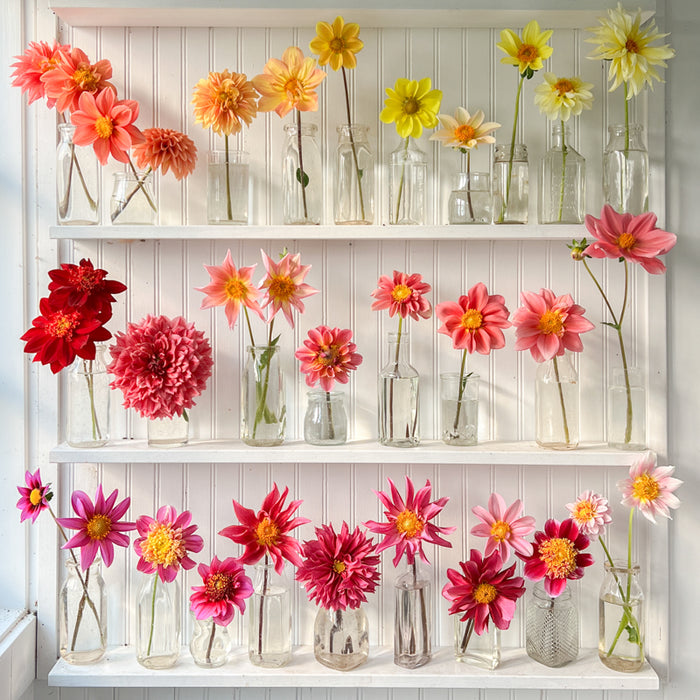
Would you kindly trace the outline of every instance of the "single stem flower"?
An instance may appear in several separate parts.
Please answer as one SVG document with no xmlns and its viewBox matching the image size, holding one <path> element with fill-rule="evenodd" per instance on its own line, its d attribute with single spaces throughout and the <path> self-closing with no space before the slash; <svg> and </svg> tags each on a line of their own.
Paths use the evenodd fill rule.
<svg viewBox="0 0 700 700">
<path fill-rule="evenodd" d="M 473 527 L 470 532 L 477 537 L 488 537 L 484 554 L 488 556 L 497 551 L 503 563 L 507 561 L 512 550 L 521 555 L 530 556 L 533 550 L 532 545 L 523 538 L 535 530 L 536 523 L 534 517 L 530 516 L 520 517 L 523 509 L 523 503 L 518 499 L 508 507 L 501 495 L 495 492 L 490 495 L 488 503 L 488 509 L 478 506 L 473 507 L 472 511 L 482 522 Z"/>
<path fill-rule="evenodd" d="M 31 41 L 23 54 L 16 56 L 17 61 L 10 66 L 15 69 L 12 74 L 12 85 L 20 87 L 22 92 L 27 94 L 27 104 L 31 104 L 35 101 L 46 97 L 46 85 L 42 78 L 45 73 L 52 71 L 61 63 L 61 54 L 70 53 L 71 49 L 70 45 L 62 45 L 54 41 L 52 45 L 44 41 L 35 42 Z M 50 109 L 54 107 L 56 100 L 48 97 L 46 106 Z"/>
<path fill-rule="evenodd" d="M 20 498 L 17 502 L 17 507 L 21 510 L 20 523 L 30 518 L 33 524 L 42 511 L 50 507 L 49 502 L 53 497 L 50 483 L 44 484 L 41 479 L 40 470 L 38 468 L 34 474 L 28 471 L 25 472 L 25 479 L 26 487 L 18 486 L 17 488 L 20 494 Z"/>
<path fill-rule="evenodd" d="M 573 503 L 569 503 L 565 506 L 569 511 L 571 519 L 575 522 L 581 533 L 593 540 L 602 535 L 607 525 L 612 522 L 611 509 L 608 504 L 608 500 L 601 495 L 587 489 Z"/>
</svg>

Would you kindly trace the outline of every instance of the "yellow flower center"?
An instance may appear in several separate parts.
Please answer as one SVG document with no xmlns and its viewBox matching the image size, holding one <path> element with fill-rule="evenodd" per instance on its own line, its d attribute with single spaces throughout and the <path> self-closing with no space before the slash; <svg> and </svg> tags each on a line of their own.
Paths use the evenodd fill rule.
<svg viewBox="0 0 700 700">
<path fill-rule="evenodd" d="M 574 92 L 575 88 L 571 81 L 567 79 L 563 78 L 555 83 L 553 87 L 555 91 L 557 91 L 560 96 L 563 96 L 570 92 Z"/>
<path fill-rule="evenodd" d="M 235 111 L 238 105 L 240 97 L 240 91 L 229 78 L 223 81 L 220 89 L 216 93 L 215 99 L 223 110 Z"/>
<path fill-rule="evenodd" d="M 335 572 L 339 574 L 341 574 L 346 570 L 346 566 L 344 562 L 338 561 L 337 560 L 333 562 L 332 567 Z"/>
<path fill-rule="evenodd" d="M 628 53 L 639 53 L 639 46 L 632 38 L 628 38 L 625 44 L 625 47 Z"/>
<path fill-rule="evenodd" d="M 337 363 L 340 353 L 337 345 L 321 347 L 317 357 L 319 363 L 323 366 L 333 366 Z"/>
<path fill-rule="evenodd" d="M 511 532 L 511 526 L 506 522 L 501 520 L 497 520 L 491 527 L 491 537 L 498 541 L 502 541 L 506 540 Z"/>
<path fill-rule="evenodd" d="M 493 585 L 486 583 L 480 583 L 473 592 L 473 597 L 476 602 L 480 604 L 489 604 L 497 597 L 497 590 Z"/>
<path fill-rule="evenodd" d="M 403 105 L 403 110 L 405 114 L 410 115 L 414 114 L 418 112 L 420 108 L 419 102 L 413 97 L 409 97 L 404 100 Z"/>
<path fill-rule="evenodd" d="M 286 82 L 284 86 L 284 91 L 286 92 L 288 100 L 297 100 L 304 96 L 304 88 L 300 81 L 296 78 L 292 77 Z"/>
<path fill-rule="evenodd" d="M 567 578 L 576 568 L 576 555 L 578 553 L 573 544 L 568 538 L 552 538 L 541 545 L 539 549 L 539 558 L 547 565 L 547 575 L 551 578 L 558 579 Z"/>
<path fill-rule="evenodd" d="M 562 332 L 563 328 L 563 321 L 561 317 L 561 312 L 557 310 L 547 310 L 541 317 L 538 325 L 541 332 L 546 335 L 554 334 L 559 336 Z"/>
<path fill-rule="evenodd" d="M 79 325 L 80 321 L 78 312 L 74 312 L 67 314 L 59 313 L 53 315 L 46 327 L 47 334 L 57 338 L 67 338 L 71 340 L 74 329 Z"/>
<path fill-rule="evenodd" d="M 648 474 L 642 474 L 635 479 L 633 483 L 633 495 L 636 500 L 651 502 L 658 498 L 660 491 L 659 484 L 653 477 Z"/>
<path fill-rule="evenodd" d="M 228 599 L 231 595 L 232 589 L 232 577 L 226 574 L 218 572 L 212 575 L 207 579 L 205 586 L 205 592 L 209 600 L 213 602 L 217 602 Z"/>
<path fill-rule="evenodd" d="M 636 239 L 634 235 L 628 232 L 624 232 L 618 237 L 617 243 L 620 248 L 624 250 L 629 250 L 633 248 L 636 243 Z"/>
<path fill-rule="evenodd" d="M 227 281 L 224 288 L 224 291 L 228 299 L 235 300 L 244 300 L 247 296 L 248 290 L 245 284 L 239 278 L 232 278 Z"/>
<path fill-rule="evenodd" d="M 284 277 L 280 276 L 272 279 L 269 286 L 269 296 L 274 300 L 282 302 L 289 301 L 294 295 L 296 288 L 296 286 L 290 277 Z"/>
<path fill-rule="evenodd" d="M 103 116 L 98 118 L 95 122 L 95 130 L 99 138 L 105 139 L 110 138 L 113 132 L 113 125 L 112 120 L 108 117 Z"/>
<path fill-rule="evenodd" d="M 516 55 L 519 61 L 525 63 L 529 63 L 537 59 L 539 55 L 537 47 L 533 45 L 529 44 L 521 44 L 521 46 L 519 47 Z"/>
<path fill-rule="evenodd" d="M 407 285 L 399 284 L 394 287 L 391 293 L 393 300 L 400 303 L 406 301 L 411 295 L 411 290 Z"/>
<path fill-rule="evenodd" d="M 42 494 L 41 489 L 35 488 L 30 492 L 29 499 L 30 503 L 34 506 L 36 506 L 40 504 L 42 500 Z"/>
<path fill-rule="evenodd" d="M 474 138 L 476 131 L 471 125 L 465 124 L 459 126 L 455 129 L 454 136 L 461 144 L 465 145 Z"/>
<path fill-rule="evenodd" d="M 590 501 L 582 501 L 577 503 L 576 502 L 572 515 L 575 520 L 582 522 L 586 522 L 594 519 L 598 511 Z"/>
<path fill-rule="evenodd" d="M 279 535 L 279 527 L 267 517 L 264 517 L 259 523 L 256 528 L 256 537 L 260 545 L 268 547 L 276 543 Z"/>
<path fill-rule="evenodd" d="M 95 514 L 88 522 L 86 528 L 87 534 L 91 539 L 104 540 L 112 530 L 112 522 L 110 518 L 102 514 Z"/>
<path fill-rule="evenodd" d="M 80 65 L 74 73 L 73 75 L 73 79 L 75 83 L 81 90 L 86 91 L 93 92 L 97 89 L 98 81 L 97 75 L 93 72 L 89 65 Z"/>
<path fill-rule="evenodd" d="M 340 52 L 345 48 L 345 44 L 341 38 L 336 37 L 329 42 L 329 46 L 330 50 L 336 53 Z"/>
<path fill-rule="evenodd" d="M 174 528 L 168 524 L 155 523 L 142 544 L 142 555 L 145 560 L 150 563 L 159 564 L 163 566 L 170 566 L 178 562 L 187 553 L 182 538 L 182 532 L 181 528 Z"/>
<path fill-rule="evenodd" d="M 425 524 L 423 522 L 414 511 L 404 510 L 398 516 L 396 520 L 396 529 L 401 534 L 405 534 L 407 538 L 412 538 L 421 533 Z"/>
<path fill-rule="evenodd" d="M 482 325 L 483 317 L 480 311 L 476 309 L 468 309 L 463 315 L 461 319 L 461 325 L 468 330 L 478 330 Z"/>
</svg>

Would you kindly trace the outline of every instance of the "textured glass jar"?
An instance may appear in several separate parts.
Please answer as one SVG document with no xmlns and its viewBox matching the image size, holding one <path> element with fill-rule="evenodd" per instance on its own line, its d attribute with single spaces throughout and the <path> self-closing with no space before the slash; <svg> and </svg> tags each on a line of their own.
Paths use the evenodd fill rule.
<svg viewBox="0 0 700 700">
<path fill-rule="evenodd" d="M 182 416 L 174 415 L 170 418 L 156 419 L 149 419 L 147 427 L 148 445 L 150 447 L 166 448 L 171 447 L 180 447 L 186 445 L 189 439 L 189 416 L 184 410 Z"/>
<path fill-rule="evenodd" d="M 159 670 L 170 668 L 176 663 L 180 652 L 180 594 L 178 581 L 162 582 L 157 573 L 143 578 L 136 595 L 136 651 L 138 663 L 148 669 Z"/>
<path fill-rule="evenodd" d="M 317 661 L 330 668 L 341 671 L 348 671 L 358 667 L 367 661 L 369 654 L 369 629 L 367 617 L 362 608 L 338 610 L 319 608 L 314 625 L 314 654 Z"/>
<path fill-rule="evenodd" d="M 641 214 L 648 210 L 648 187 L 649 173 L 648 152 L 643 140 L 643 125 L 631 123 L 627 129 L 624 125 L 616 125 L 608 127 L 609 138 L 603 154 L 603 192 L 604 202 L 620 213 Z"/>
<path fill-rule="evenodd" d="M 59 134 L 59 142 L 57 146 L 56 183 L 57 209 L 57 224 L 62 225 L 97 225 L 100 219 L 99 208 L 98 185 L 99 179 L 98 162 L 92 146 L 77 146 L 72 142 L 76 126 L 72 124 L 60 124 L 58 128 Z"/>
<path fill-rule="evenodd" d="M 350 125 L 345 124 L 337 127 L 338 143 L 336 157 L 334 211 L 334 220 L 337 225 L 373 224 L 374 219 L 374 178 L 375 158 L 368 141 L 368 133 L 369 127 L 361 125 Z"/>
<path fill-rule="evenodd" d="M 321 220 L 323 189 L 321 158 L 316 138 L 317 126 L 313 124 L 302 125 L 301 130 L 294 124 L 289 124 L 284 127 L 286 137 L 283 149 L 282 170 L 283 224 L 303 225 L 308 224 L 319 224 Z"/>
<path fill-rule="evenodd" d="M 409 341 L 408 333 L 388 333 L 388 363 L 381 369 L 378 380 L 378 422 L 379 442 L 383 445 L 398 447 L 416 447 L 420 441 L 419 404 L 419 374 L 410 364 L 408 359 Z"/>
<path fill-rule="evenodd" d="M 585 160 L 570 144 L 570 129 L 555 122 L 552 126 L 552 145 L 540 162 L 538 210 L 538 219 L 540 224 L 583 224 L 586 204 L 586 175 Z"/>
<path fill-rule="evenodd" d="M 86 571 L 82 571 L 72 558 L 66 561 L 66 578 L 59 592 L 59 647 L 61 657 L 71 664 L 89 664 L 99 661 L 105 653 L 107 634 L 107 613 L 105 587 L 101 572 L 101 560 L 99 556 Z"/>
<path fill-rule="evenodd" d="M 553 598 L 545 592 L 543 582 L 539 580 L 534 586 L 527 602 L 526 623 L 526 650 L 528 655 L 537 662 L 550 667 L 560 667 L 576 659 L 579 651 L 578 613 L 569 588 L 565 589 L 560 596 Z"/>
<path fill-rule="evenodd" d="M 599 641 L 598 654 L 602 663 L 616 671 L 635 672 L 641 668 L 645 661 L 644 648 L 644 596 L 639 580 L 640 566 L 629 567 L 617 561 L 614 567 L 606 560 L 605 565 L 605 577 L 601 587 L 599 599 Z"/>
<path fill-rule="evenodd" d="M 552 449 L 575 449 L 579 442 L 579 386 L 577 373 L 571 362 L 569 354 L 565 354 L 539 364 L 536 373 L 535 411 L 536 425 L 536 442 L 541 447 Z"/>
<path fill-rule="evenodd" d="M 492 193 L 493 197 L 493 222 L 499 224 L 520 223 L 525 225 L 528 221 L 528 201 L 529 183 L 527 146 L 515 143 L 511 160 L 511 144 L 502 144 L 495 147 Z"/>
<path fill-rule="evenodd" d="M 440 378 L 441 420 L 441 434 L 443 442 L 447 444 L 461 446 L 469 446 L 477 444 L 478 436 L 478 407 L 479 375 L 473 373 L 460 377 L 460 373 L 441 373 Z"/>
<path fill-rule="evenodd" d="M 608 445 L 615 448 L 635 451 L 646 449 L 646 391 L 641 370 L 634 368 L 625 369 L 621 368 L 613 368 L 613 379 L 608 391 Z"/>
<path fill-rule="evenodd" d="M 427 162 L 425 153 L 420 150 L 412 138 L 401 139 L 400 145 L 390 154 L 389 187 L 390 194 L 389 209 L 389 224 L 420 225 L 425 223 L 426 212 Z"/>
<path fill-rule="evenodd" d="M 492 208 L 491 179 L 489 173 L 475 171 L 471 172 L 461 172 L 452 176 L 452 188 L 448 202 L 448 224 L 490 224 L 492 219 Z"/>
<path fill-rule="evenodd" d="M 501 645 L 500 632 L 491 619 L 488 629 L 483 631 L 481 635 L 477 635 L 474 631 L 474 620 L 470 619 L 464 622 L 460 621 L 460 614 L 455 614 L 454 619 L 454 650 L 457 661 L 489 670 L 493 670 L 499 666 L 501 658 Z"/>
<path fill-rule="evenodd" d="M 430 579 L 421 560 L 416 556 L 413 564 L 408 565 L 404 558 L 397 568 L 397 576 L 394 583 L 395 597 L 394 638 L 394 664 L 406 668 L 417 668 L 429 662 L 432 655 L 431 644 L 432 628 L 431 611 L 432 607 Z"/>
<path fill-rule="evenodd" d="M 249 170 L 249 155 L 246 151 L 232 150 L 216 150 L 208 152 L 207 181 L 207 219 L 209 224 L 225 224 L 248 225 L 249 185 L 250 181 Z"/>
<path fill-rule="evenodd" d="M 225 664 L 233 648 L 233 642 L 227 625 L 221 625 L 214 623 L 213 618 L 198 620 L 192 614 L 193 632 L 189 647 L 190 652 L 196 665 L 203 668 L 216 668 Z"/>
<path fill-rule="evenodd" d="M 280 360 L 279 346 L 247 346 L 247 357 L 242 379 L 241 394 L 241 440 L 249 445 L 266 447 L 280 445 L 284 442 L 286 423 L 286 411 L 284 381 Z"/>
<path fill-rule="evenodd" d="M 314 445 L 340 445 L 347 442 L 347 417 L 344 404 L 344 393 L 335 391 L 328 392 L 321 390 L 315 390 L 307 392 L 307 409 L 304 421 L 304 438 L 307 443 Z"/>
<path fill-rule="evenodd" d="M 153 191 L 153 173 L 149 171 L 135 173 L 129 172 L 114 172 L 114 182 L 111 200 L 110 218 L 113 225 L 152 225 L 156 223 L 157 207 Z"/>
</svg>

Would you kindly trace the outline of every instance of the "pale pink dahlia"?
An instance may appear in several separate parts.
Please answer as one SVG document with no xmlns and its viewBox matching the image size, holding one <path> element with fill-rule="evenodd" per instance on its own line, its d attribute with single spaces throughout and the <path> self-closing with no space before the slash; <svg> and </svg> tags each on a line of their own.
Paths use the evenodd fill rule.
<svg viewBox="0 0 700 700">
<path fill-rule="evenodd" d="M 603 534 L 606 526 L 612 522 L 611 509 L 606 498 L 590 490 L 586 490 L 572 503 L 566 504 L 572 519 L 577 525 L 581 533 L 593 540 Z"/>
<path fill-rule="evenodd" d="M 482 522 L 471 529 L 471 534 L 480 537 L 488 537 L 484 554 L 488 557 L 493 551 L 498 551 L 503 563 L 509 558 L 511 549 L 520 554 L 527 556 L 532 555 L 532 545 L 523 538 L 535 530 L 536 524 L 535 518 L 531 516 L 519 517 L 523 508 L 522 502 L 518 498 L 514 503 L 507 507 L 505 501 L 499 493 L 492 493 L 489 498 L 488 505 L 488 510 L 480 506 L 473 507 L 472 511 Z"/>
<path fill-rule="evenodd" d="M 49 502 L 53 496 L 50 483 L 44 484 L 41 479 L 40 469 L 37 469 L 35 473 L 25 472 L 25 479 L 26 487 L 18 486 L 17 488 L 20 494 L 20 498 L 17 502 L 17 507 L 21 510 L 20 523 L 29 518 L 31 518 L 33 524 L 41 512 L 49 507 Z"/>
<path fill-rule="evenodd" d="M 204 585 L 191 587 L 193 592 L 190 596 L 190 607 L 197 620 L 205 620 L 211 617 L 214 623 L 223 626 L 229 625 L 234 616 L 236 606 L 243 615 L 246 606 L 245 600 L 253 594 L 253 585 L 239 561 L 233 558 L 227 558 L 220 562 L 215 555 L 209 566 L 203 563 L 199 565 L 197 570 L 202 579 Z"/>
<path fill-rule="evenodd" d="M 397 314 L 403 319 L 409 316 L 417 321 L 421 318 L 428 319 L 432 313 L 431 303 L 423 296 L 432 290 L 430 284 L 423 282 L 420 274 L 408 274 L 394 270 L 393 279 L 383 274 L 378 281 L 378 287 L 370 294 L 377 300 L 371 305 L 371 310 L 389 310 L 389 318 Z"/>
<path fill-rule="evenodd" d="M 295 357 L 301 362 L 301 370 L 306 376 L 306 385 L 314 387 L 319 381 L 323 390 L 327 392 L 331 391 L 336 381 L 345 384 L 349 381 L 349 373 L 357 368 L 363 361 L 362 355 L 356 352 L 356 344 L 351 342 L 353 332 L 349 329 L 330 328 L 323 325 L 308 331 L 308 338 L 295 353 Z"/>
</svg>

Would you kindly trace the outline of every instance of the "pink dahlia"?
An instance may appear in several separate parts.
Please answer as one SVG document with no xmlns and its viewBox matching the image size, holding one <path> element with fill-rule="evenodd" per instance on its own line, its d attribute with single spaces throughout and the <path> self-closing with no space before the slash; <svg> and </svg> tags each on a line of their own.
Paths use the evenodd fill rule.
<svg viewBox="0 0 700 700">
<path fill-rule="evenodd" d="M 229 625 L 234 616 L 236 606 L 243 615 L 246 606 L 245 600 L 253 594 L 253 585 L 239 561 L 233 558 L 227 558 L 220 562 L 215 555 L 209 566 L 203 563 L 198 566 L 198 571 L 204 585 L 192 587 L 193 592 L 190 597 L 190 606 L 197 620 L 212 618 L 214 623 L 223 626 Z"/>
<path fill-rule="evenodd" d="M 392 564 L 396 567 L 405 552 L 408 565 L 414 564 L 416 552 L 424 562 L 428 562 L 421 543 L 426 542 L 451 548 L 451 543 L 439 536 L 450 534 L 455 531 L 456 527 L 439 527 L 429 522 L 440 513 L 450 498 L 444 497 L 430 503 L 431 491 L 430 481 L 426 480 L 425 486 L 416 492 L 410 478 L 406 475 L 406 497 L 404 501 L 392 480 L 388 479 L 392 496 L 379 491 L 374 492 L 386 509 L 384 513 L 388 522 L 382 523 L 370 520 L 363 524 L 372 532 L 384 535 L 384 539 L 377 545 L 377 553 L 396 545 L 396 553 Z"/>
<path fill-rule="evenodd" d="M 367 600 L 366 595 L 375 592 L 380 576 L 377 568 L 381 559 L 377 556 L 374 543 L 358 527 L 350 534 L 347 523 L 343 521 L 340 533 L 335 532 L 332 525 L 324 525 L 315 529 L 316 539 L 304 542 L 303 549 L 304 561 L 297 570 L 296 579 L 305 586 L 309 600 L 326 609 L 335 610 L 356 609 Z"/>
<path fill-rule="evenodd" d="M 623 495 L 622 504 L 639 510 L 650 522 L 655 522 L 655 516 L 660 515 L 670 519 L 669 509 L 677 509 L 680 505 L 680 500 L 673 492 L 684 482 L 671 476 L 675 470 L 675 466 L 656 467 L 654 453 L 646 452 L 644 456 L 635 462 L 630 468 L 628 478 L 618 482 L 617 487 Z"/>
<path fill-rule="evenodd" d="M 123 392 L 125 407 L 133 407 L 143 416 L 151 419 L 172 417 L 195 405 L 194 398 L 202 393 L 211 374 L 213 364 L 211 347 L 204 334 L 181 317 L 171 318 L 147 315 L 139 324 L 128 323 L 127 333 L 116 333 L 116 344 L 110 347 L 112 361 L 107 368 L 115 377 L 110 386 Z"/>
<path fill-rule="evenodd" d="M 421 318 L 428 319 L 433 312 L 429 301 L 423 296 L 432 290 L 428 283 L 422 282 L 421 274 L 407 274 L 393 270 L 393 279 L 383 274 L 378 281 L 378 287 L 370 294 L 377 300 L 371 305 L 371 310 L 378 310 L 389 309 L 389 317 L 393 317 L 397 312 L 403 320 L 408 316 L 417 321 Z"/>
<path fill-rule="evenodd" d="M 26 92 L 28 97 L 28 104 L 44 97 L 46 92 L 45 84 L 42 80 L 42 75 L 55 69 L 61 60 L 61 52 L 70 53 L 70 45 L 59 45 L 55 40 L 52 46 L 44 41 L 35 42 L 31 41 L 23 54 L 15 57 L 17 61 L 11 65 L 15 69 L 12 74 L 12 85 L 20 87 L 23 93 Z M 55 99 L 47 99 L 47 107 L 52 108 L 55 103 Z"/>
<path fill-rule="evenodd" d="M 50 270 L 48 274 L 51 280 L 48 288 L 51 294 L 52 300 L 64 306 L 85 307 L 97 313 L 111 312 L 111 306 L 116 300 L 113 295 L 126 291 L 127 287 L 119 281 L 106 279 L 108 272 L 102 269 L 95 269 L 92 262 L 88 259 L 81 259 L 78 265 L 65 263 L 58 269 Z"/>
<path fill-rule="evenodd" d="M 502 495 L 493 492 L 488 499 L 488 510 L 480 506 L 473 507 L 472 511 L 482 522 L 471 529 L 471 534 L 480 537 L 488 537 L 484 552 L 487 557 L 497 550 L 504 564 L 510 556 L 511 549 L 520 554 L 527 556 L 532 555 L 533 547 L 523 538 L 535 530 L 536 522 L 534 517 L 529 516 L 519 517 L 523 508 L 522 502 L 518 499 L 507 508 Z"/>
<path fill-rule="evenodd" d="M 611 206 L 606 204 L 602 208 L 600 220 L 588 214 L 585 218 L 586 229 L 595 237 L 596 241 L 588 246 L 582 253 L 595 258 L 607 258 L 620 259 L 639 264 L 650 274 L 662 274 L 666 269 L 664 264 L 657 256 L 668 253 L 675 245 L 677 238 L 675 234 L 656 228 L 657 216 L 651 212 L 639 215 L 621 214 L 615 211 Z"/>
<path fill-rule="evenodd" d="M 315 386 L 318 382 L 326 393 L 332 390 L 336 380 L 345 385 L 349 380 L 349 373 L 357 368 L 363 361 L 362 355 L 356 352 L 356 344 L 351 342 L 353 332 L 349 329 L 330 328 L 322 325 L 308 331 L 308 338 L 295 353 L 295 357 L 301 362 L 301 371 L 306 374 L 306 385 Z"/>
<path fill-rule="evenodd" d="M 612 522 L 611 509 L 606 498 L 590 490 L 586 490 L 572 503 L 566 504 L 566 508 L 569 510 L 571 518 L 579 528 L 580 532 L 592 540 L 603 534 L 606 526 Z"/>
<path fill-rule="evenodd" d="M 17 502 L 17 507 L 21 510 L 20 523 L 29 518 L 31 518 L 33 524 L 41 512 L 49 507 L 49 502 L 53 496 L 50 483 L 44 484 L 41 479 L 40 469 L 37 469 L 35 473 L 25 472 L 25 479 L 26 487 L 18 486 L 17 488 L 20 494 L 20 498 Z"/>
</svg>

